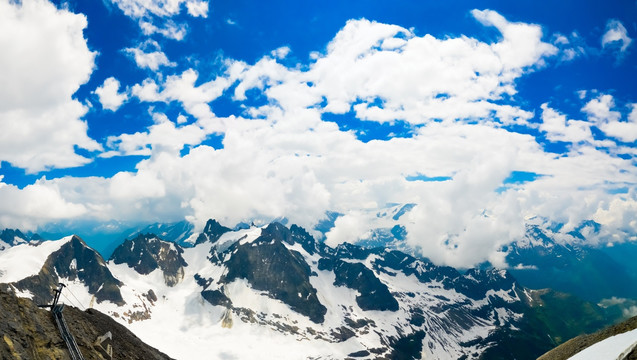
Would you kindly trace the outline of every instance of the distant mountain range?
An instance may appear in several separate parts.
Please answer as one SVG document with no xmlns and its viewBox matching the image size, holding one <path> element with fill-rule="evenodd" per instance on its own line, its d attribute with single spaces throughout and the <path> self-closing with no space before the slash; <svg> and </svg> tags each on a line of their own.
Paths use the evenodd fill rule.
<svg viewBox="0 0 637 360">
<path fill-rule="evenodd" d="M 531 290 L 513 276 L 517 270 L 471 269 L 461 272 L 397 250 L 365 247 L 344 243 L 333 249 L 315 238 L 302 228 L 274 223 L 261 227 L 244 225 L 230 228 L 210 219 L 202 232 L 195 235 L 185 224 L 158 225 L 133 231 L 113 251 L 108 262 L 76 235 L 53 241 L 16 236 L 0 251 L 0 281 L 7 290 L 40 303 L 48 303 L 58 282 L 66 282 L 68 302 L 78 307 L 92 307 L 109 315 L 126 326 L 145 342 L 178 359 L 209 358 L 261 358 L 272 349 L 285 348 L 285 353 L 277 352 L 277 359 L 321 358 L 403 359 L 428 357 L 442 359 L 533 359 L 560 343 L 583 332 L 593 332 L 621 316 L 574 296 L 550 290 Z M 570 257 L 582 259 L 578 252 L 558 249 L 561 245 L 545 243 L 544 251 L 537 240 L 547 241 L 531 228 L 527 239 L 511 247 L 510 258 L 519 262 L 519 270 L 544 269 L 541 259 Z M 400 217 L 400 207 L 388 218 Z M 609 295 L 618 288 L 609 287 Z"/>
<path fill-rule="evenodd" d="M 637 300 L 637 278 L 631 268 L 635 263 L 634 259 L 623 259 L 618 256 L 611 256 L 612 252 L 608 250 L 588 246 L 583 242 L 557 242 L 549 230 L 542 229 L 538 226 L 528 226 L 525 239 L 514 243 L 509 246 L 506 260 L 510 267 L 509 270 L 518 281 L 525 286 L 536 289 L 551 288 L 560 291 L 574 294 L 588 301 L 600 302 L 604 299 L 619 298 L 630 300 Z M 637 243 L 625 243 L 616 246 L 628 253 L 637 253 Z"/>
</svg>

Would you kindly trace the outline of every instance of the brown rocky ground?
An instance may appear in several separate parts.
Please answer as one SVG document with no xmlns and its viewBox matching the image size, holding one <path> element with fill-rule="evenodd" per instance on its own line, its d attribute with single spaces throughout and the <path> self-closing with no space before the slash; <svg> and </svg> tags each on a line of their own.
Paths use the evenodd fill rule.
<svg viewBox="0 0 637 360">
<path fill-rule="evenodd" d="M 29 359 L 42 360 L 46 359 L 67 360 L 70 356 L 56 326 L 51 313 L 47 310 L 38 308 L 34 302 L 28 299 L 16 297 L 13 293 L 0 288 L 0 359 Z M 171 358 L 152 347 L 144 343 L 131 332 L 108 316 L 92 309 L 83 311 L 70 306 L 66 306 L 63 313 L 70 330 L 74 336 L 82 353 L 87 360 L 94 359 L 104 360 L 105 358 L 93 344 L 98 336 L 104 335 L 109 330 L 113 336 L 113 359 L 149 360 L 153 359 L 162 360 Z"/>
</svg>

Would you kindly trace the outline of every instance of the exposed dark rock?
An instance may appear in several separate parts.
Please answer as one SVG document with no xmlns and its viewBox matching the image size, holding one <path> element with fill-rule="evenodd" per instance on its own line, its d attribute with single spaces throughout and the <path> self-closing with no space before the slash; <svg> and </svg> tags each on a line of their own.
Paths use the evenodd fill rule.
<svg viewBox="0 0 637 360">
<path fill-rule="evenodd" d="M 147 299 L 151 302 L 151 304 L 157 301 L 158 299 L 155 293 L 152 289 L 149 289 L 149 290 L 145 295 Z"/>
<path fill-rule="evenodd" d="M 311 235 L 303 228 L 293 224 L 290 228 L 291 233 L 293 241 L 300 244 L 303 248 L 306 251 L 310 254 L 314 254 L 321 251 L 325 246 L 325 245 L 317 242 L 312 235 Z"/>
<path fill-rule="evenodd" d="M 360 350 L 362 351 L 353 352 L 349 354 L 348 355 L 348 356 L 353 358 L 362 357 L 366 357 L 370 355 L 370 352 L 366 350 Z"/>
<path fill-rule="evenodd" d="M 179 245 L 161 240 L 152 234 L 141 234 L 132 240 L 127 240 L 122 244 L 116 248 L 110 259 L 116 264 L 120 264 L 124 263 L 141 274 L 146 275 L 159 268 L 163 272 L 165 283 L 169 286 L 174 286 L 182 280 L 184 275 L 184 271 L 183 267 L 187 265 L 182 256 L 183 250 Z"/>
<path fill-rule="evenodd" d="M 356 298 L 357 303 L 362 310 L 382 310 L 396 311 L 399 309 L 397 300 L 392 295 L 386 285 L 377 278 L 372 271 L 360 263 L 351 263 L 336 259 L 322 258 L 319 262 L 319 269 L 333 271 L 336 276 L 334 285 L 339 286 L 345 286 L 349 288 L 357 290 L 360 294 Z"/>
<path fill-rule="evenodd" d="M 39 241 L 43 239 L 37 234 L 23 234 L 20 230 L 14 229 L 4 229 L 0 234 L 0 251 L 8 247 L 14 246 L 20 244 L 27 243 L 33 241 Z"/>
<path fill-rule="evenodd" d="M 391 359 L 402 360 L 420 359 L 422 351 L 423 345 L 423 340 L 425 336 L 425 331 L 417 331 L 411 334 L 393 341 L 392 342 L 392 346 L 393 350 L 390 356 Z"/>
<path fill-rule="evenodd" d="M 277 240 L 282 241 L 291 245 L 295 244 L 292 238 L 292 232 L 286 227 L 280 223 L 276 222 L 272 222 L 274 223 L 269 224 L 266 228 L 262 230 L 261 236 L 263 239 L 263 241 L 273 240 Z"/>
<path fill-rule="evenodd" d="M 237 243 L 228 250 L 234 252 L 226 264 L 228 272 L 220 281 L 227 283 L 239 278 L 246 279 L 254 289 L 266 291 L 270 296 L 287 304 L 294 310 L 309 317 L 314 323 L 322 323 L 327 309 L 319 302 L 315 289 L 309 282 L 310 269 L 300 254 L 294 251 L 289 251 L 277 236 L 289 236 L 289 232 L 282 231 L 278 226 L 275 226 L 253 242 L 242 245 Z"/>
<path fill-rule="evenodd" d="M 355 336 L 357 334 L 349 328 L 344 326 L 342 326 L 333 330 L 332 330 L 331 334 L 334 338 L 335 339 L 340 342 L 345 341 Z"/>
<path fill-rule="evenodd" d="M 201 292 L 202 297 L 212 305 L 228 307 L 228 308 L 232 306 L 232 301 L 224 294 L 218 290 L 205 290 Z"/>
<path fill-rule="evenodd" d="M 482 270 L 478 269 L 470 269 L 462 276 L 456 279 L 454 286 L 456 290 L 472 299 L 477 300 L 484 298 L 487 291 L 492 290 L 496 291 L 503 290 L 507 291 L 512 290 L 516 281 L 508 271 L 495 269 Z"/>
<path fill-rule="evenodd" d="M 76 235 L 71 240 L 62 246 L 56 251 L 50 254 L 38 274 L 28 277 L 13 284 L 17 289 L 30 291 L 34 296 L 34 300 L 40 303 L 47 303 L 51 301 L 53 296 L 53 289 L 57 287 L 61 277 L 71 280 L 80 279 L 88 288 L 90 293 L 95 295 L 96 301 L 101 302 L 107 300 L 122 306 L 124 302 L 119 289 L 122 283 L 113 276 L 102 258 L 97 252 L 90 248 Z"/>
<path fill-rule="evenodd" d="M 209 219 L 206 224 L 203 231 L 196 240 L 195 245 L 202 243 L 207 242 L 215 243 L 223 234 L 227 232 L 232 231 L 231 229 L 221 225 L 220 223 L 213 219 Z"/>
<path fill-rule="evenodd" d="M 350 327 L 356 329 L 362 328 L 368 325 L 370 325 L 375 326 L 375 325 L 374 321 L 366 319 L 358 319 L 355 321 L 349 318 L 350 317 L 345 317 L 345 323 Z"/>
</svg>

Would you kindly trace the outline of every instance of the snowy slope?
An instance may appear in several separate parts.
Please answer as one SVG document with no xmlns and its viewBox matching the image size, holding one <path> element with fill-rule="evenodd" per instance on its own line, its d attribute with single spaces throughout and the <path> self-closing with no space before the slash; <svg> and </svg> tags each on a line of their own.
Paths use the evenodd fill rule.
<svg viewBox="0 0 637 360">
<path fill-rule="evenodd" d="M 49 255 L 53 252 L 57 250 L 63 245 L 73 238 L 69 236 L 56 241 L 46 241 L 36 244 L 38 245 L 24 243 L 8 248 L 0 252 L 0 283 L 8 283 L 15 282 L 38 273 Z"/>
<path fill-rule="evenodd" d="M 637 348 L 637 329 L 610 337 L 591 346 L 585 349 L 573 356 L 568 359 L 570 360 L 623 360 L 633 349 Z"/>
<path fill-rule="evenodd" d="M 122 257 L 105 262 L 98 257 L 91 269 L 78 258 L 78 251 L 86 252 L 85 244 L 76 240 L 75 247 L 67 247 L 68 254 L 57 254 L 70 265 L 82 268 L 58 279 L 67 284 L 64 301 L 81 308 L 92 307 L 110 315 L 130 329 L 145 342 L 178 359 L 227 359 L 231 358 L 326 359 L 393 357 L 404 343 L 415 343 L 413 356 L 440 359 L 475 358 L 493 343 L 490 337 L 498 329 L 514 329 L 522 316 L 516 283 L 506 272 L 471 270 L 462 275 L 452 268 L 439 267 L 396 251 L 368 250 L 347 244 L 332 249 L 316 241 L 301 228 L 272 224 L 267 227 L 227 231 L 187 249 L 151 236 L 141 236 L 125 243 L 113 254 Z M 38 272 L 48 256 L 68 242 L 68 238 L 38 246 L 20 245 L 0 252 L 0 282 L 14 282 Z M 105 284 L 87 283 L 85 271 L 104 271 L 117 280 L 109 282 L 111 299 L 121 294 L 122 302 L 95 297 Z M 166 279 L 169 271 L 180 274 Z"/>
</svg>

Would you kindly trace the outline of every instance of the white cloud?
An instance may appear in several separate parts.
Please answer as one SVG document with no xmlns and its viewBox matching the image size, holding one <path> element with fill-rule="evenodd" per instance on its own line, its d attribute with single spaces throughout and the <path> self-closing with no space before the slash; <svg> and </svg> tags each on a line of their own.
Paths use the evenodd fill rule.
<svg viewBox="0 0 637 360">
<path fill-rule="evenodd" d="M 0 159 L 31 172 L 37 172 L 45 169 L 78 166 L 91 161 L 75 153 L 74 146 L 92 151 L 101 149 L 100 145 L 87 135 L 87 125 L 81 119 L 88 109 L 72 97 L 79 87 L 86 82 L 93 70 L 95 54 L 88 49 L 83 31 L 87 24 L 85 16 L 58 9 L 52 4 L 43 0 L 20 2 L 0 1 L 0 74 L 2 84 L 0 93 Z"/>
<path fill-rule="evenodd" d="M 485 26 L 494 26 L 501 32 L 503 39 L 499 42 L 492 45 L 493 49 L 499 56 L 505 69 L 512 72 L 509 76 L 518 76 L 516 73 L 527 67 L 533 66 L 544 65 L 543 59 L 547 56 L 555 54 L 557 50 L 553 45 L 542 42 L 542 30 L 540 26 L 523 23 L 513 23 L 509 22 L 502 16 L 495 11 L 487 10 L 482 11 L 478 10 L 473 10 L 472 15 Z"/>
<path fill-rule="evenodd" d="M 586 46 L 581 38 L 578 33 L 574 32 L 569 36 L 557 33 L 553 35 L 552 43 L 559 49 L 560 57 L 560 61 L 567 62 L 579 57 L 587 55 Z"/>
<path fill-rule="evenodd" d="M 637 171 L 631 162 L 595 147 L 588 125 L 621 120 L 611 99 L 601 96 L 585 107 L 590 123 L 568 119 L 556 109 L 543 105 L 541 129 L 551 141 L 577 142 L 567 154 L 548 154 L 532 135 L 511 132 L 501 123 L 522 122 L 534 115 L 510 101 L 504 106 L 501 100 L 515 94 L 516 79 L 539 66 L 557 50 L 542 41 L 538 26 L 509 22 L 494 12 L 474 12 L 483 23 L 498 26 L 503 38 L 493 44 L 466 37 L 438 39 L 430 35 L 419 36 L 401 27 L 360 20 L 348 22 L 329 44 L 325 53 L 319 53 L 307 64 L 286 66 L 277 62 L 275 52 L 252 65 L 228 61 L 225 72 L 210 81 L 193 69 L 159 80 L 148 79 L 132 88 L 132 95 L 145 102 L 177 102 L 197 121 L 169 120 L 164 114 L 154 113 L 155 123 L 145 131 L 108 138 L 108 156 L 137 154 L 149 156 L 137 164 L 135 172 L 122 172 L 110 178 L 64 178 L 42 181 L 40 186 L 55 188 L 66 203 L 82 205 L 87 211 L 82 217 L 136 221 L 186 217 L 201 228 L 209 217 L 230 226 L 244 220 L 271 220 L 282 216 L 310 230 L 329 210 L 345 214 L 327 236 L 331 244 L 364 238 L 371 231 L 370 214 L 390 203 L 416 203 L 416 207 L 398 220 L 408 231 L 407 243 L 438 263 L 467 267 L 485 260 L 504 266 L 501 246 L 522 236 L 527 219 L 540 215 L 565 224 L 565 229 L 573 229 L 583 220 L 594 218 L 603 225 L 606 237 L 620 236 L 632 228 L 634 194 L 617 194 L 615 190 L 635 186 Z M 379 122 L 400 119 L 415 125 L 412 137 L 361 142 L 354 132 L 341 131 L 336 123 L 325 121 L 326 112 L 344 112 L 353 109 L 360 118 Z M 216 117 L 209 104 L 225 92 L 239 102 L 254 94 L 267 100 L 258 107 L 245 106 L 242 116 Z M 503 184 L 513 171 L 541 174 L 534 182 Z M 450 177 L 447 181 L 407 181 L 406 176 L 415 174 Z M 223 134 L 223 149 L 202 145 L 213 132 Z"/>
<path fill-rule="evenodd" d="M 207 1 L 189 1 L 185 3 L 189 14 L 194 17 L 202 17 L 206 18 L 208 14 L 209 6 Z"/>
<path fill-rule="evenodd" d="M 187 28 L 185 24 L 179 24 L 169 20 L 163 21 L 159 21 L 161 25 L 157 26 L 152 22 L 148 21 L 140 20 L 139 25 L 143 33 L 148 36 L 155 34 L 159 34 L 167 38 L 175 40 L 180 41 L 185 37 L 187 32 Z"/>
<path fill-rule="evenodd" d="M 308 71 L 290 71 L 272 59 L 263 59 L 244 73 L 235 92 L 236 99 L 242 99 L 247 89 L 268 87 L 268 96 L 282 104 L 289 100 L 290 91 L 278 91 L 277 87 L 295 88 L 305 94 L 303 100 L 314 102 L 306 105 L 315 105 L 326 99 L 325 112 L 347 113 L 353 105 L 358 116 L 364 120 L 384 122 L 402 119 L 417 125 L 440 119 L 451 121 L 466 119 L 495 119 L 503 123 L 525 123 L 533 114 L 521 109 L 496 103 L 503 98 L 515 94 L 514 81 L 526 71 L 543 65 L 543 59 L 558 52 L 553 45 L 541 41 L 542 33 L 540 26 L 509 22 L 496 13 L 488 10 L 472 12 L 483 24 L 497 27 L 503 37 L 501 41 L 491 44 L 465 37 L 438 39 L 430 35 L 417 37 L 409 30 L 396 26 L 361 20 L 350 20 L 328 45 L 326 54 L 316 56 Z M 379 99 L 383 107 L 376 106 Z"/>
<path fill-rule="evenodd" d="M 603 36 L 601 42 L 603 48 L 610 46 L 618 45 L 621 52 L 624 52 L 628 48 L 632 41 L 632 40 L 628 35 L 627 31 L 623 24 L 619 20 L 612 19 L 607 22 L 606 31 Z"/>
<path fill-rule="evenodd" d="M 621 121 L 622 114 L 618 111 L 614 110 L 615 104 L 613 95 L 603 94 L 589 101 L 582 109 L 588 116 L 589 120 L 595 123 L 595 125 L 607 135 L 625 142 L 633 142 L 637 140 L 637 122 L 634 121 L 635 115 L 634 104 L 632 112 L 628 116 L 628 121 Z"/>
<path fill-rule="evenodd" d="M 186 34 L 187 28 L 185 24 L 174 22 L 171 18 L 175 17 L 181 13 L 185 6 L 186 11 L 190 16 L 207 18 L 208 12 L 208 2 L 200 0 L 110 0 L 115 4 L 128 16 L 138 21 L 141 28 L 145 35 L 159 34 L 165 37 L 177 40 L 182 40 Z"/>
<path fill-rule="evenodd" d="M 12 185 L 4 184 L 0 178 L 0 196 L 3 200 L 0 204 L 0 222 L 5 226 L 19 228 L 27 230 L 35 230 L 36 226 L 45 222 L 62 219 L 75 218 L 87 213 L 86 207 L 81 204 L 70 202 L 63 198 L 58 188 L 43 178 L 35 183 L 20 189 Z"/>
<path fill-rule="evenodd" d="M 153 71 L 157 71 L 160 66 L 172 67 L 176 66 L 176 63 L 170 61 L 167 57 L 161 50 L 160 46 L 156 41 L 148 40 L 139 47 L 137 48 L 127 48 L 123 50 L 129 54 L 132 55 L 138 67 L 143 68 L 147 68 Z"/>
<path fill-rule="evenodd" d="M 271 55 L 276 58 L 281 59 L 285 58 L 290 52 L 291 50 L 289 47 L 285 46 L 284 46 L 276 49 L 271 52 Z"/>
<path fill-rule="evenodd" d="M 542 110 L 542 122 L 539 128 L 541 131 L 545 132 L 548 140 L 553 141 L 561 141 L 574 143 L 585 142 L 593 142 L 593 136 L 590 128 L 591 124 L 585 121 L 575 120 L 567 120 L 565 115 L 561 114 L 550 107 L 546 103 L 541 106 Z"/>
<path fill-rule="evenodd" d="M 194 124 L 178 127 L 163 114 L 154 114 L 155 124 L 149 127 L 147 131 L 108 137 L 107 141 L 107 145 L 112 151 L 105 153 L 104 157 L 111 157 L 115 155 L 142 155 L 149 156 L 154 152 L 160 152 L 165 151 L 177 153 L 182 150 L 185 145 L 199 145 L 206 137 L 206 132 L 199 126 Z"/>
<path fill-rule="evenodd" d="M 103 108 L 108 110 L 115 111 L 128 99 L 128 95 L 125 93 L 119 93 L 120 84 L 118 80 L 112 77 L 108 77 L 104 82 L 102 86 L 98 87 L 95 91 Z"/>
<path fill-rule="evenodd" d="M 190 15 L 195 16 L 207 16 L 208 6 L 207 1 L 193 0 L 110 0 L 114 3 L 128 16 L 135 18 L 142 18 L 152 15 L 160 17 L 170 17 L 178 15 L 182 10 L 182 5 L 185 5 Z"/>
<path fill-rule="evenodd" d="M 147 79 L 141 84 L 134 85 L 131 93 L 142 101 L 151 102 L 166 102 L 179 101 L 187 112 L 200 120 L 213 119 L 214 115 L 208 103 L 216 99 L 232 84 L 232 80 L 226 77 L 221 76 L 210 81 L 197 86 L 195 84 L 199 76 L 197 72 L 191 69 L 185 71 L 180 75 L 174 75 L 167 77 L 160 91 L 160 86 L 152 80 Z"/>
</svg>

